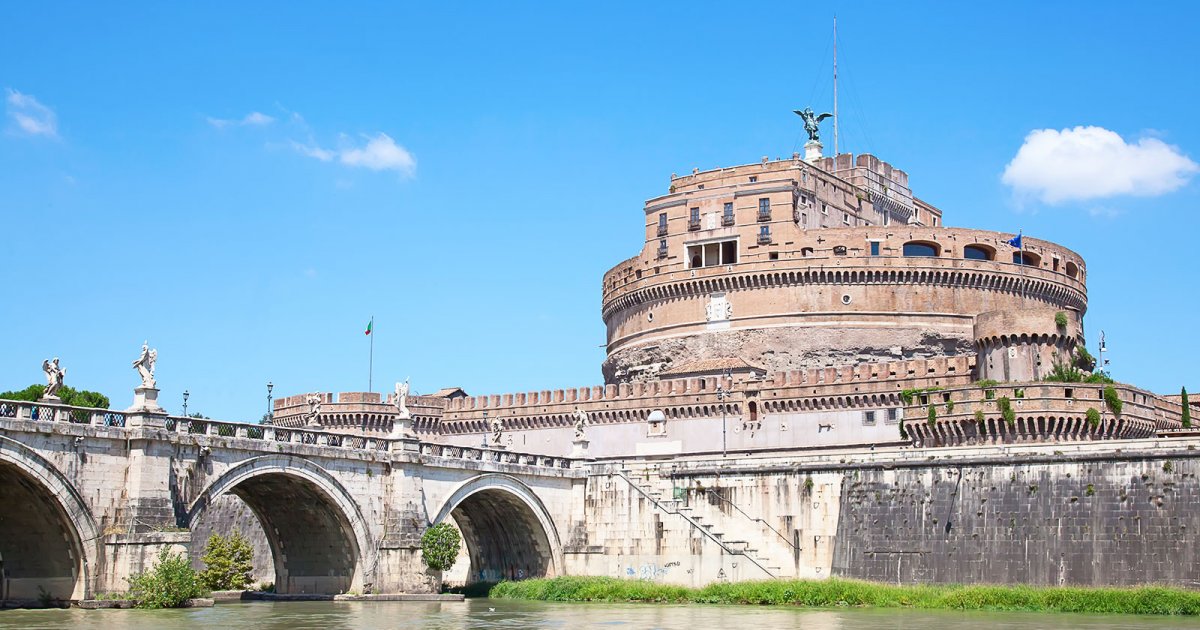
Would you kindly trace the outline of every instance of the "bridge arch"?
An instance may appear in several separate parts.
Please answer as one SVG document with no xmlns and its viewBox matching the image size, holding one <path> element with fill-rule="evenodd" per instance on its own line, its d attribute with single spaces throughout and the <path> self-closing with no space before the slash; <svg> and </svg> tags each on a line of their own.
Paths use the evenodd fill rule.
<svg viewBox="0 0 1200 630">
<path fill-rule="evenodd" d="M 94 595 L 96 581 L 102 570 L 102 544 L 94 518 L 86 503 L 69 479 L 50 462 L 30 448 L 8 438 L 0 437 L 0 507 L 0 532 L 0 599 L 38 599 L 41 589 L 58 599 L 85 599 Z"/>
<path fill-rule="evenodd" d="M 274 564 L 276 591 L 282 593 L 342 593 L 354 590 L 364 592 L 371 589 L 376 558 L 366 522 L 353 496 L 331 473 L 307 459 L 283 454 L 255 457 L 229 469 L 208 485 L 188 509 L 188 527 L 193 526 L 212 500 L 226 493 L 234 494 L 245 502 L 261 523 L 271 550 Z M 205 541 L 194 541 L 202 546 Z"/>
<path fill-rule="evenodd" d="M 439 523 L 451 517 L 462 532 L 471 565 L 468 575 L 468 583 L 556 576 L 562 567 L 560 539 L 554 522 L 544 504 L 531 488 L 515 477 L 502 474 L 484 474 L 460 483 L 443 503 L 432 523 Z"/>
</svg>

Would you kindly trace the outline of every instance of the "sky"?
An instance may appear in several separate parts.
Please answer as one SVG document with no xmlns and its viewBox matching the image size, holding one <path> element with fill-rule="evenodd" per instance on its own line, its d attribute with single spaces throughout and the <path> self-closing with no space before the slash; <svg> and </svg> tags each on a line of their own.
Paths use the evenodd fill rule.
<svg viewBox="0 0 1200 630">
<path fill-rule="evenodd" d="M 946 225 L 1023 233 L 1069 246 L 1088 261 L 1089 306 L 1085 324 L 1092 352 L 1103 329 L 1115 378 L 1166 394 L 1199 383 L 1194 362 L 1200 343 L 1190 327 L 1196 310 L 1199 133 L 1196 31 L 1200 5 L 1185 3 L 1134 12 L 1124 3 L 512 3 L 95 3 L 0 3 L 0 282 L 8 287 L 0 306 L 0 391 L 42 382 L 41 360 L 60 356 L 68 386 L 104 392 L 118 409 L 130 405 L 138 378 L 131 366 L 144 340 L 157 349 L 160 401 L 174 413 L 188 389 L 189 411 L 229 420 L 256 421 L 266 409 L 267 381 L 277 396 L 314 391 L 362 391 L 368 387 L 370 344 L 364 328 L 374 315 L 373 390 L 410 377 L 414 393 L 459 385 L 474 395 L 600 384 L 605 330 L 600 317 L 601 275 L 643 245 L 643 201 L 666 193 L 671 173 L 749 163 L 802 150 L 802 126 L 792 109 L 832 109 L 832 20 L 838 19 L 840 149 L 876 155 L 907 171 L 916 195 L 944 210 Z"/>
</svg>

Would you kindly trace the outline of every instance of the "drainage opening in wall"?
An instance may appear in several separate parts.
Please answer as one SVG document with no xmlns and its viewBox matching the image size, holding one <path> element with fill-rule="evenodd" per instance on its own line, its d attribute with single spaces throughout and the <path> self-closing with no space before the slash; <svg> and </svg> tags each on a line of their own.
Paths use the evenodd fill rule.
<svg viewBox="0 0 1200 630">
<path fill-rule="evenodd" d="M 841 298 L 842 304 L 846 305 L 850 304 L 852 300 L 851 296 L 847 294 L 844 294 Z"/>
</svg>

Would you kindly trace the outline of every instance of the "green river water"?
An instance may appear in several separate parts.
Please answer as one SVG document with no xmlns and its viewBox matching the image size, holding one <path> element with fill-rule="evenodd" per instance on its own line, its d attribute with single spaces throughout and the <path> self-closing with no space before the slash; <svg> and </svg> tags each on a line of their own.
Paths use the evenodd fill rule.
<svg viewBox="0 0 1200 630">
<path fill-rule="evenodd" d="M 560 629 L 591 628 L 611 630 L 651 628 L 690 630 L 764 630 L 782 628 L 802 628 L 806 630 L 864 630 L 890 628 L 930 630 L 955 630 L 1073 628 L 1102 630 L 1168 628 L 1200 628 L 1200 620 L 1194 618 L 974 612 L 935 612 L 879 609 L 817 610 L 782 607 L 637 604 L 557 603 L 508 600 L 472 599 L 461 602 L 272 602 L 220 603 L 213 608 L 152 611 L 128 610 L 0 610 L 0 628 L 47 628 L 137 630 L 208 627 L 294 630 L 311 627 L 326 630 L 370 628 L 422 629 L 547 628 Z"/>
</svg>

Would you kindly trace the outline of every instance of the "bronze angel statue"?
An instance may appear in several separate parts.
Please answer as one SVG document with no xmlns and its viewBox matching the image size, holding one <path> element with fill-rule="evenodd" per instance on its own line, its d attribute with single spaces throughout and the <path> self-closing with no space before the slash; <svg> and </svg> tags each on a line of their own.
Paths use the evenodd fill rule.
<svg viewBox="0 0 1200 630">
<path fill-rule="evenodd" d="M 811 107 L 807 107 L 803 110 L 794 110 L 794 112 L 802 118 L 804 122 L 804 128 L 808 135 L 810 141 L 819 142 L 819 123 L 825 119 L 834 116 L 830 113 L 815 114 Z"/>
</svg>

